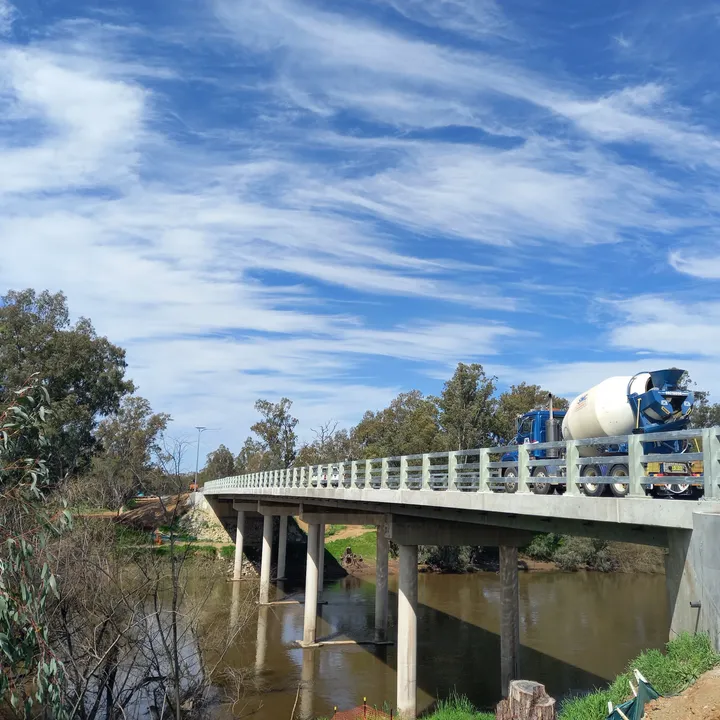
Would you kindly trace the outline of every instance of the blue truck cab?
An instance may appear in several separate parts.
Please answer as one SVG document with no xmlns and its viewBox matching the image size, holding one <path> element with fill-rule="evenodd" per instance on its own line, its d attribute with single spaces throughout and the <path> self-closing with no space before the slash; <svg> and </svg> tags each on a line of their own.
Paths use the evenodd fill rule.
<svg viewBox="0 0 720 720">
<path fill-rule="evenodd" d="M 564 409 L 553 411 L 553 416 L 551 421 L 549 410 L 536 410 L 528 412 L 518 418 L 516 435 L 511 444 L 520 445 L 527 444 L 531 445 L 562 440 L 561 425 L 566 413 Z M 557 451 L 542 449 L 533 450 L 529 448 L 530 457 L 534 459 L 543 459 L 551 457 L 557 457 Z M 518 461 L 518 452 L 507 452 L 502 457 L 503 461 Z"/>
</svg>

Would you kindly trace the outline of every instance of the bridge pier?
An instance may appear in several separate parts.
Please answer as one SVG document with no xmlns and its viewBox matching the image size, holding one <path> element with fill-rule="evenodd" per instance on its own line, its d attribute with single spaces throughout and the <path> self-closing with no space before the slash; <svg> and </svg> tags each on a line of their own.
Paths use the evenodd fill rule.
<svg viewBox="0 0 720 720">
<path fill-rule="evenodd" d="M 677 529 L 668 529 L 668 554 L 666 558 L 666 574 L 670 619 L 669 639 L 672 639 L 682 632 L 708 632 L 713 648 L 720 652 L 720 513 L 706 512 L 693 512 L 693 530 Z"/>
<path fill-rule="evenodd" d="M 243 550 L 244 540 L 245 516 L 245 512 L 241 510 L 237 512 L 236 543 L 234 561 L 233 580 L 240 580 L 242 576 Z"/>
<path fill-rule="evenodd" d="M 260 583 L 260 590 L 259 601 L 261 605 L 269 603 L 270 578 L 271 570 L 272 541 L 273 531 L 273 515 L 265 515 L 263 519 L 263 532 L 261 562 Z"/>
<path fill-rule="evenodd" d="M 501 589 L 501 689 L 503 697 L 507 697 L 511 680 L 519 679 L 519 589 L 518 566 L 518 548 L 514 546 L 501 545 L 499 549 Z"/>
<path fill-rule="evenodd" d="M 307 556 L 305 590 L 304 613 L 303 645 L 313 645 L 316 641 L 317 613 L 318 595 L 319 563 L 318 559 L 319 549 L 320 524 L 313 523 L 308 525 Z"/>
<path fill-rule="evenodd" d="M 375 605 L 375 642 L 385 642 L 387 638 L 388 610 L 388 567 L 389 541 L 386 535 L 386 523 L 377 525 L 376 546 L 376 582 Z"/>
<path fill-rule="evenodd" d="M 397 706 L 400 717 L 415 720 L 417 713 L 417 612 L 418 590 L 418 545 L 399 545 L 400 569 L 398 603 L 397 653 Z"/>
<path fill-rule="evenodd" d="M 321 523 L 320 522 L 318 532 L 318 599 L 322 599 L 324 584 L 325 552 L 325 543 L 326 527 L 325 523 Z"/>
<path fill-rule="evenodd" d="M 279 538 L 278 551 L 277 574 L 277 580 L 284 580 L 286 573 L 287 534 L 288 526 L 288 515 L 282 515 L 279 519 Z"/>
</svg>

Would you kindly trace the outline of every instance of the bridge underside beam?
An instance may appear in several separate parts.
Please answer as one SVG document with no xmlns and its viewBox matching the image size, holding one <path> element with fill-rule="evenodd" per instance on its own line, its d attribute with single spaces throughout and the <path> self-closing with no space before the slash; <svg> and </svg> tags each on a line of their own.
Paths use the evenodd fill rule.
<svg viewBox="0 0 720 720">
<path fill-rule="evenodd" d="M 252 512 L 257 513 L 258 509 L 258 502 L 248 502 L 245 501 L 241 502 L 233 502 L 232 506 L 234 511 L 241 512 Z"/>
<path fill-rule="evenodd" d="M 346 512 L 338 511 L 319 512 L 315 507 L 312 512 L 303 511 L 300 516 L 301 520 L 309 524 L 334 524 L 357 525 L 366 525 L 364 524 L 380 525 L 384 523 L 386 516 L 383 514 L 378 514 L 347 511 Z"/>
<path fill-rule="evenodd" d="M 276 504 L 261 502 L 259 502 L 256 509 L 262 516 L 282 516 L 286 517 L 291 516 L 298 516 L 301 511 L 301 504 Z"/>
<path fill-rule="evenodd" d="M 471 545 L 482 546 L 501 546 L 516 547 L 528 544 L 532 539 L 532 533 L 514 529 L 491 527 L 468 523 L 423 519 L 392 515 L 386 530 L 387 537 L 400 545 L 422 545 L 455 546 Z"/>
<path fill-rule="evenodd" d="M 319 501 L 314 500 L 313 512 L 326 514 L 331 513 L 341 514 L 363 512 L 375 515 L 399 515 L 434 520 L 444 520 L 492 527 L 516 529 L 537 533 L 545 533 L 549 532 L 612 541 L 632 543 L 660 547 L 667 547 L 668 537 L 666 528 L 554 517 L 518 515 L 483 511 L 468 511 L 431 507 L 416 507 L 405 505 L 399 513 L 398 506 L 380 503 L 328 500 Z M 307 500 L 303 505 L 303 513 L 308 512 Z M 587 498 L 588 502 L 604 500 L 597 498 Z"/>
</svg>

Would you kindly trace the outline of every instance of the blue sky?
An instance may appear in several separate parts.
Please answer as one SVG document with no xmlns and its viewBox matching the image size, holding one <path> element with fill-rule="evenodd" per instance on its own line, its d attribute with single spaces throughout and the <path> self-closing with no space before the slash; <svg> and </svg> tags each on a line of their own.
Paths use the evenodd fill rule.
<svg viewBox="0 0 720 720">
<path fill-rule="evenodd" d="M 528 380 L 568 396 L 612 375 L 679 364 L 720 400 L 720 247 L 718 235 L 720 5 L 703 2 L 541 2 L 537 0 L 230 0 L 87 3 L 82 0 L 0 0 L 0 290 L 31 286 L 67 292 L 73 313 L 90 316 L 100 332 L 127 348 L 131 375 L 156 408 L 172 412 L 179 436 L 198 424 L 209 425 L 208 447 L 225 441 L 236 452 L 253 419 L 255 398 L 292 398 L 304 438 L 323 421 L 356 422 L 365 409 L 379 409 L 402 389 L 437 392 L 458 361 L 480 362 L 504 384 Z"/>
</svg>

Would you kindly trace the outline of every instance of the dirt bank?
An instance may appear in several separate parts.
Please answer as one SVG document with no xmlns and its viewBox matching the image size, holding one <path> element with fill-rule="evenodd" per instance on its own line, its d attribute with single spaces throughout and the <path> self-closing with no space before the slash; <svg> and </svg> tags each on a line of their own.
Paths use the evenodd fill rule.
<svg viewBox="0 0 720 720">
<path fill-rule="evenodd" d="M 711 670 L 700 677 L 697 682 L 680 695 L 673 697 L 661 698 L 647 707 L 645 716 L 646 720 L 720 720 L 720 667 Z"/>
</svg>

